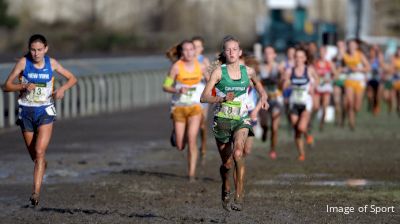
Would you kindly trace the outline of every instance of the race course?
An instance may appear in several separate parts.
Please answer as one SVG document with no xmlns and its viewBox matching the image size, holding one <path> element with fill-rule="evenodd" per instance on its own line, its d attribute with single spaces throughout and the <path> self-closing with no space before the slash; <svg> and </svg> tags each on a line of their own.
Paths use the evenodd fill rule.
<svg viewBox="0 0 400 224">
<path fill-rule="evenodd" d="M 246 159 L 245 203 L 243 212 L 227 212 L 222 209 L 220 198 L 221 191 L 219 172 L 220 161 L 214 140 L 210 135 L 206 159 L 198 164 L 197 181 L 190 184 L 186 176 L 186 151 L 182 153 L 168 145 L 171 127 L 168 104 L 151 107 L 91 117 L 57 121 L 52 141 L 47 152 L 48 166 L 39 206 L 35 208 L 28 207 L 28 199 L 31 192 L 33 163 L 29 159 L 19 130 L 15 128 L 0 132 L 1 167 L 0 176 L 0 223 L 210 223 L 400 223 L 400 118 L 395 114 L 388 115 L 383 112 L 375 118 L 365 112 L 359 114 L 356 132 L 329 124 L 323 132 L 315 134 L 316 142 L 314 148 L 307 148 L 307 157 L 305 162 L 297 162 L 295 146 L 284 125 L 281 127 L 277 161 L 267 158 L 268 144 L 257 140 L 252 152 Z"/>
</svg>

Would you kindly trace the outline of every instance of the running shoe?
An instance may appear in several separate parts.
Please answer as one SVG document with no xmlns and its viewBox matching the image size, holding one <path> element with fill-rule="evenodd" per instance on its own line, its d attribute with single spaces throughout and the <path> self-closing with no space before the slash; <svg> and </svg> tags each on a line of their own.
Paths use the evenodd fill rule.
<svg viewBox="0 0 400 224">
<path fill-rule="evenodd" d="M 312 135 L 307 135 L 306 142 L 307 144 L 312 146 L 313 144 L 314 146 L 314 139 Z"/>
<path fill-rule="evenodd" d="M 298 160 L 299 161 L 305 161 L 305 155 L 299 155 Z"/>
<path fill-rule="evenodd" d="M 31 205 L 36 206 L 38 205 L 39 201 L 39 194 L 35 193 L 32 193 L 32 194 L 29 200 L 30 200 L 31 204 Z"/>
<path fill-rule="evenodd" d="M 376 116 L 380 113 L 380 107 L 379 106 L 375 106 L 373 110 L 373 115 Z"/>
<path fill-rule="evenodd" d="M 196 181 L 196 177 L 192 176 L 189 176 L 189 183 L 195 183 Z"/>
<path fill-rule="evenodd" d="M 277 158 L 277 154 L 275 150 L 270 150 L 268 154 L 269 157 L 273 160 L 275 160 Z"/>
<path fill-rule="evenodd" d="M 223 187 L 222 188 L 222 195 L 221 193 L 222 204 L 223 208 L 227 211 L 230 211 L 231 210 L 230 206 L 230 202 L 231 192 L 229 191 L 225 191 Z"/>
<path fill-rule="evenodd" d="M 232 203 L 231 208 L 232 210 L 237 211 L 242 211 L 243 209 L 243 199 L 235 198 L 234 203 Z"/>
</svg>

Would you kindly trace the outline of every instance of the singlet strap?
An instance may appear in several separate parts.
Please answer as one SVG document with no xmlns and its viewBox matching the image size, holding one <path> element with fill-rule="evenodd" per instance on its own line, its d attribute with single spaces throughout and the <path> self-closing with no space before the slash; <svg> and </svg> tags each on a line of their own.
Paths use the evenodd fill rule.
<svg viewBox="0 0 400 224">
<path fill-rule="evenodd" d="M 247 73 L 246 66 L 244 65 L 240 65 L 240 69 L 242 77 L 243 79 L 243 75 L 247 75 Z"/>
<path fill-rule="evenodd" d="M 222 64 L 224 65 L 221 65 L 222 77 L 222 78 L 226 77 L 225 78 L 229 76 L 227 69 L 227 68 L 226 64 Z"/>
</svg>

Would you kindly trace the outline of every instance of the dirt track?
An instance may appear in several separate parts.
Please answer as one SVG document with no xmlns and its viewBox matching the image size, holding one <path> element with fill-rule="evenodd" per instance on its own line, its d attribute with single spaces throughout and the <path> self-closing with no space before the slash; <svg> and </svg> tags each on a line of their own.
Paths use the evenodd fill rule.
<svg viewBox="0 0 400 224">
<path fill-rule="evenodd" d="M 18 130 L 11 130 L 0 134 L 1 165 L 0 184 L 0 223 L 400 223 L 400 128 L 400 117 L 382 115 L 376 120 L 365 114 L 360 114 L 357 132 L 327 126 L 326 130 L 316 136 L 316 146 L 307 150 L 307 160 L 302 163 L 297 161 L 294 145 L 283 127 L 277 161 L 266 158 L 267 146 L 258 141 L 252 153 L 246 160 L 247 166 L 245 208 L 243 212 L 225 212 L 220 205 L 220 180 L 218 172 L 220 163 L 213 139 L 210 138 L 208 156 L 198 167 L 198 181 L 189 184 L 186 177 L 186 154 L 173 149 L 168 142 L 170 123 L 167 106 L 160 106 L 89 118 L 64 121 L 57 121 L 52 142 L 47 154 L 49 164 L 39 206 L 34 209 L 27 206 L 31 188 L 33 164 L 29 159 Z M 327 206 L 354 207 L 355 212 L 346 215 L 339 212 L 327 212 Z M 389 207 L 394 206 L 394 212 L 372 214 L 371 205 Z M 357 212 L 358 207 L 368 206 L 367 212 Z M 363 186 L 349 186 L 353 184 Z"/>
</svg>

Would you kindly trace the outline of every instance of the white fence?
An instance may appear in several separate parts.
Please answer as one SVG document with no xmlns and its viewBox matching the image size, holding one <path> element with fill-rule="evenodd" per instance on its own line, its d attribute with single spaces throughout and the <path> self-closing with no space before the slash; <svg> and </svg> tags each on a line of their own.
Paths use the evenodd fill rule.
<svg viewBox="0 0 400 224">
<path fill-rule="evenodd" d="M 136 107 L 141 107 L 168 102 L 169 98 L 169 94 L 164 93 L 162 89 L 162 84 L 166 74 L 166 70 L 155 70 L 153 71 L 122 73 L 96 75 L 79 77 L 77 85 L 66 91 L 63 99 L 55 102 L 58 120 L 70 118 L 88 116 L 103 113 L 110 113 Z M 18 109 L 16 92 L 7 92 L 0 91 L 0 129 L 8 127 L 15 126 L 16 118 Z M 66 80 L 57 80 L 55 84 L 55 88 L 59 87 Z"/>
</svg>

